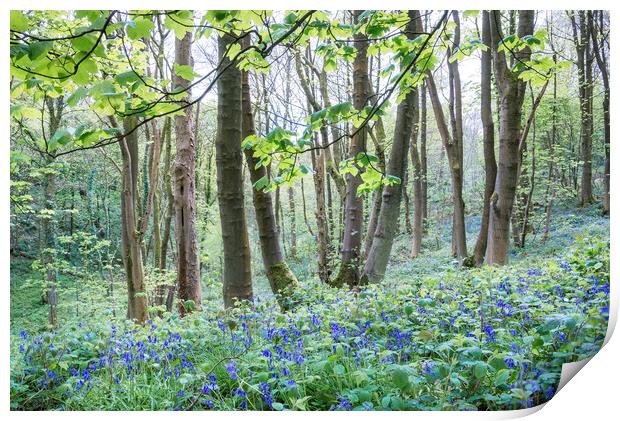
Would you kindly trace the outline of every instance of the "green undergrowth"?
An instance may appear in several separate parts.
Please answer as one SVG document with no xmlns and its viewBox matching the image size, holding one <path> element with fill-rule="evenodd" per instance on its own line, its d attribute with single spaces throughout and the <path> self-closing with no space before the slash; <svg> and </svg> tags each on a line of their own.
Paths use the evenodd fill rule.
<svg viewBox="0 0 620 421">
<path fill-rule="evenodd" d="M 586 233 L 574 234 L 560 246 L 549 240 L 546 254 L 517 254 L 511 267 L 459 270 L 447 259 L 435 273 L 424 273 L 419 267 L 430 264 L 431 256 L 411 262 L 401 258 L 397 251 L 385 283 L 355 293 L 308 282 L 295 296 L 296 310 L 280 314 L 272 297 L 259 294 L 252 309 L 246 304 L 222 314 L 220 306 L 207 301 L 202 312 L 183 319 L 171 314 L 140 327 L 108 314 L 71 320 L 55 332 L 40 333 L 18 328 L 22 320 L 13 319 L 11 343 L 11 409 L 119 410 L 138 409 L 169 410 L 284 410 L 472 410 L 517 409 L 540 404 L 554 396 L 562 364 L 595 355 L 605 338 L 609 309 L 609 240 L 600 216 Z"/>
</svg>

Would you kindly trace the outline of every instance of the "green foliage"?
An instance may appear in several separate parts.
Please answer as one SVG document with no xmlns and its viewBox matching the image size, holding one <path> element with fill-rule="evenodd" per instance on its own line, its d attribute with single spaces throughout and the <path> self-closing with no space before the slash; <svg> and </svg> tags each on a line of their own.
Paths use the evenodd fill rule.
<svg viewBox="0 0 620 421">
<path fill-rule="evenodd" d="M 243 304 L 215 318 L 209 309 L 183 319 L 170 315 L 141 327 L 126 322 L 94 317 L 65 325 L 59 331 L 36 336 L 25 333 L 12 335 L 11 400 L 13 409 L 238 409 L 275 410 L 360 409 L 411 410 L 516 409 L 543 403 L 553 395 L 563 363 L 592 356 L 601 345 L 607 327 L 609 282 L 609 256 L 607 240 L 580 234 L 574 247 L 558 258 L 524 260 L 513 268 L 485 268 L 462 272 L 447 270 L 443 275 L 391 277 L 386 286 L 370 286 L 356 294 L 319 285 L 303 289 L 295 313 L 279 314 L 273 312 L 274 301 L 260 301 L 253 309 Z"/>
</svg>

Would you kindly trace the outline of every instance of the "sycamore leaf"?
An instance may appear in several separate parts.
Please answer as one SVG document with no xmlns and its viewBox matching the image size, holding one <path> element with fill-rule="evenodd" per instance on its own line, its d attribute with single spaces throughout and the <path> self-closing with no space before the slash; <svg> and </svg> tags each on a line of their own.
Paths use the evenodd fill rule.
<svg viewBox="0 0 620 421">
<path fill-rule="evenodd" d="M 134 20 L 129 22 L 128 22 L 126 31 L 130 39 L 136 39 L 145 38 L 149 36 L 154 26 L 153 22 L 149 19 L 145 17 L 139 17 Z"/>
<path fill-rule="evenodd" d="M 174 66 L 174 70 L 177 76 L 178 76 L 186 80 L 191 82 L 197 75 L 194 71 L 192 66 L 188 65 L 179 65 L 175 63 Z"/>
</svg>

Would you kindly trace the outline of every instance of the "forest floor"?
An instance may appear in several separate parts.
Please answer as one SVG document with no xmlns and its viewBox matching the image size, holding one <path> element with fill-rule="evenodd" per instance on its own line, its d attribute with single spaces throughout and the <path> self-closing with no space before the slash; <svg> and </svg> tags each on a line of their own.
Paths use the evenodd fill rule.
<svg viewBox="0 0 620 421">
<path fill-rule="evenodd" d="M 61 279 L 64 321 L 58 332 L 44 332 L 47 310 L 27 260 L 18 259 L 11 262 L 11 409 L 155 409 L 163 410 L 218 409 L 316 409 L 365 410 L 378 409 L 437 410 L 516 409 L 539 404 L 553 397 L 563 363 L 590 357 L 599 350 L 606 332 L 609 307 L 609 219 L 600 217 L 598 208 L 557 210 L 548 241 L 542 246 L 539 235 L 530 235 L 525 249 L 512 251 L 510 267 L 458 270 L 450 254 L 449 227 L 430 231 L 422 258 L 408 259 L 409 236 L 398 237 L 385 283 L 354 293 L 327 287 L 303 276 L 314 259 L 290 263 L 305 287 L 295 297 L 295 312 L 278 313 L 262 277 L 256 278 L 257 303 L 253 309 L 243 306 L 223 314 L 215 285 L 207 285 L 205 311 L 180 320 L 175 314 L 140 327 L 112 316 L 108 301 L 93 298 L 94 290 L 79 297 L 71 289 L 81 279 Z M 468 244 L 474 243 L 478 227 L 475 220 L 468 222 Z M 123 289 L 119 288 L 115 313 L 122 316 Z"/>
</svg>

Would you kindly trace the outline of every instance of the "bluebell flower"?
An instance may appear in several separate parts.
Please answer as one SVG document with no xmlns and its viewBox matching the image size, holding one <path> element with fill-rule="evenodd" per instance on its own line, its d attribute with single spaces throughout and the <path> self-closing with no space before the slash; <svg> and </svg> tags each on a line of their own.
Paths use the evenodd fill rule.
<svg viewBox="0 0 620 421">
<path fill-rule="evenodd" d="M 363 403 L 362 406 L 365 411 L 370 411 L 374 410 L 374 407 L 372 403 L 367 401 Z"/>
<path fill-rule="evenodd" d="M 495 339 L 496 333 L 493 329 L 489 324 L 485 324 L 483 327 L 484 331 L 487 335 L 489 339 L 490 342 L 495 342 Z"/>
<path fill-rule="evenodd" d="M 271 408 L 273 403 L 273 398 L 271 394 L 271 390 L 270 385 L 264 382 L 259 383 L 259 388 L 261 395 L 262 399 L 264 400 L 267 405 L 267 406 Z"/>
<path fill-rule="evenodd" d="M 234 361 L 229 364 L 226 365 L 225 368 L 227 371 L 230 378 L 234 380 L 238 379 L 236 363 Z"/>
<path fill-rule="evenodd" d="M 350 400 L 349 400 L 340 394 L 338 392 L 336 396 L 339 401 L 338 404 L 334 407 L 331 408 L 334 410 L 343 410 L 348 411 L 352 410 L 352 406 Z"/>
</svg>

